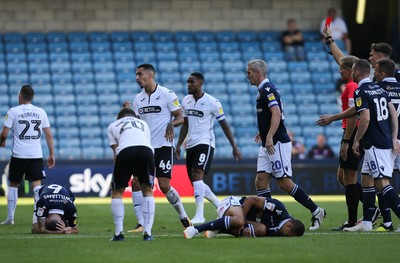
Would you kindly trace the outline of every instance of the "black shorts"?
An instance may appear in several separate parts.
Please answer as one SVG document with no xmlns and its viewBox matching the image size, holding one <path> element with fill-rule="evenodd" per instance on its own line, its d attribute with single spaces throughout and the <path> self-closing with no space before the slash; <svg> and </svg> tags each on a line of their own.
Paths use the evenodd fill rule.
<svg viewBox="0 0 400 263">
<path fill-rule="evenodd" d="M 173 164 L 173 156 L 174 148 L 165 146 L 166 147 L 156 148 L 155 151 L 155 174 L 157 178 L 162 177 L 171 179 L 172 170 Z"/>
<path fill-rule="evenodd" d="M 112 182 L 111 186 L 113 190 L 120 188 L 124 188 L 128 186 L 128 183 L 132 175 L 136 176 L 138 179 L 140 184 L 146 184 L 152 187 L 151 183 L 150 176 L 153 176 L 154 166 L 154 157 L 153 153 L 151 149 L 145 146 L 132 146 L 124 149 L 117 155 L 114 168 Z"/>
<path fill-rule="evenodd" d="M 359 168 L 360 162 L 362 159 L 364 155 L 364 149 L 363 144 L 361 139 L 360 144 L 360 156 L 356 156 L 352 150 L 352 148 L 354 141 L 355 135 L 357 131 L 357 127 L 350 138 L 349 146 L 347 152 L 347 160 L 345 161 L 340 158 L 340 168 L 344 169 L 348 169 L 357 171 Z M 343 135 L 343 137 L 345 132 L 344 130 Z"/>
<path fill-rule="evenodd" d="M 24 159 L 13 157 L 11 157 L 9 168 L 9 179 L 11 182 L 19 184 L 22 180 L 25 174 L 25 180 L 32 181 L 42 180 L 46 177 L 43 164 L 43 158 L 28 159 Z"/>
<path fill-rule="evenodd" d="M 212 163 L 214 148 L 209 145 L 204 144 L 200 144 L 195 146 L 191 148 L 188 148 L 186 152 L 186 166 L 189 177 L 191 180 L 192 174 L 192 169 L 194 168 L 203 170 L 206 175 Z"/>
</svg>

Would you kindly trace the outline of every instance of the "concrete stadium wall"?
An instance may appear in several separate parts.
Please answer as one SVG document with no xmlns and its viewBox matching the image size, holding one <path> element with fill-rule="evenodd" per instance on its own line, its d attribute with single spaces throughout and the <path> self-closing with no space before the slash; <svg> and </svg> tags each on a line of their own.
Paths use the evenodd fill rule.
<svg viewBox="0 0 400 263">
<path fill-rule="evenodd" d="M 286 19 L 291 18 L 297 19 L 299 28 L 306 30 L 318 30 L 320 21 L 325 17 L 327 7 L 336 7 L 340 15 L 341 0 L 203 0 L 72 0 L 1 0 L 0 5 L 0 25 L 2 32 L 17 31 L 21 32 L 34 31 L 92 31 L 103 30 L 107 31 L 118 30 L 144 30 L 148 31 L 161 30 L 175 31 L 180 30 L 282 30 L 286 28 Z"/>
</svg>

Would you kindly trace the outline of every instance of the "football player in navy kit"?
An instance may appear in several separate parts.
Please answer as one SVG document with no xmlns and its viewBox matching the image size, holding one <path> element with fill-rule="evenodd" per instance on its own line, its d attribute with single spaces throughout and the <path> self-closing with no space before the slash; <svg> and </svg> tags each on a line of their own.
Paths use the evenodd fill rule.
<svg viewBox="0 0 400 263">
<path fill-rule="evenodd" d="M 155 151 L 155 176 L 157 177 L 159 186 L 161 190 L 165 195 L 170 204 L 174 207 L 178 214 L 181 222 L 184 227 L 188 227 L 191 223 L 182 204 L 179 193 L 171 186 L 170 181 L 172 176 L 174 145 L 174 128 L 182 124 L 183 122 L 182 110 L 177 95 L 171 90 L 156 83 L 154 78 L 155 76 L 155 68 L 150 64 L 142 64 L 137 67 L 136 74 L 136 79 L 143 91 L 136 95 L 132 103 L 132 108 L 140 119 L 144 120 L 149 126 L 151 130 L 151 144 Z M 136 179 L 134 178 L 132 182 L 133 191 L 132 196 L 135 212 L 139 223 L 135 230 L 128 231 L 133 232 L 140 231 L 143 223 L 141 215 L 141 205 L 142 195 Z M 123 107 L 129 107 L 129 102 L 125 102 Z"/>
<path fill-rule="evenodd" d="M 356 155 L 360 153 L 360 140 L 364 139 L 364 148 L 365 154 L 362 169 L 363 203 L 363 221 L 354 227 L 344 228 L 344 231 L 371 231 L 373 227 L 372 224 L 372 217 L 374 212 L 375 194 L 375 190 L 382 192 L 382 197 L 392 209 L 395 214 L 400 218 L 400 198 L 394 190 L 389 181 L 392 176 L 393 167 L 395 156 L 400 153 L 400 145 L 397 139 L 398 131 L 398 122 L 396 109 L 384 89 L 377 84 L 373 83 L 369 78 L 370 70 L 370 63 L 366 60 L 362 59 L 353 64 L 352 70 L 353 80 L 358 83 L 358 88 L 355 92 L 355 108 L 360 118 L 359 125 L 354 141 L 352 149 Z"/>
<path fill-rule="evenodd" d="M 304 224 L 290 215 L 283 203 L 276 199 L 255 196 L 238 198 L 239 197 L 230 196 L 221 201 L 220 205 L 217 207 L 218 219 L 201 225 L 188 227 L 184 232 L 184 238 L 190 239 L 203 231 L 206 238 L 210 238 L 220 233 L 230 234 L 239 237 L 285 236 L 303 236 L 305 228 Z"/>
<path fill-rule="evenodd" d="M 7 113 L 2 131 L 0 137 L 0 147 L 5 147 L 6 140 L 10 130 L 13 130 L 12 147 L 12 154 L 9 166 L 9 178 L 10 184 L 7 199 L 7 219 L 0 224 L 14 225 L 14 216 L 18 198 L 18 188 L 24 176 L 26 180 L 30 181 L 34 196 L 35 204 L 39 197 L 38 192 L 41 186 L 41 181 L 45 176 L 45 172 L 43 166 L 43 156 L 41 143 L 41 139 L 44 133 L 49 152 L 47 163 L 48 168 L 53 168 L 55 163 L 53 137 L 50 128 L 50 124 L 46 112 L 41 108 L 34 106 L 32 103 L 34 96 L 34 89 L 29 85 L 23 85 L 19 93 L 19 106 L 12 107 Z M 36 216 L 33 215 L 33 223 L 36 223 Z"/>
<path fill-rule="evenodd" d="M 214 119 L 217 119 L 223 130 L 233 149 L 232 153 L 237 162 L 242 159 L 241 154 L 237 146 L 230 128 L 226 120 L 221 103 L 214 97 L 203 91 L 204 76 L 198 72 L 192 72 L 188 78 L 187 82 L 189 95 L 185 96 L 182 101 L 182 107 L 184 111 L 184 122 L 181 127 L 178 142 L 176 147 L 175 158 L 179 160 L 181 151 L 181 147 L 187 135 L 186 158 L 186 167 L 189 178 L 194 188 L 194 193 L 196 204 L 196 211 L 195 216 L 191 220 L 193 224 L 200 224 L 205 222 L 204 213 L 204 197 L 216 206 L 219 206 L 219 201 L 209 187 L 204 183 L 203 178 L 207 173 L 211 164 L 215 147 L 215 136 L 213 131 Z"/>
<path fill-rule="evenodd" d="M 150 141 L 151 140 L 150 129 L 146 122 L 135 117 L 135 112 L 129 108 L 122 108 L 118 114 L 117 120 L 108 126 L 108 136 L 111 148 L 113 149 L 115 162 L 111 187 L 111 207 L 115 228 L 115 234 L 111 241 L 124 241 L 123 223 L 125 211 L 122 196 L 132 175 L 136 176 L 142 190 L 143 198 L 142 206 L 144 223 L 143 228 L 143 241 L 153 241 L 151 233 L 154 220 L 155 208 L 155 203 L 150 178 L 154 169 L 154 151 Z"/>
<path fill-rule="evenodd" d="M 258 196 L 271 197 L 271 192 L 269 187 L 271 178 L 276 178 L 280 189 L 287 193 L 309 210 L 312 214 L 310 230 L 318 230 L 326 214 L 324 209 L 317 206 L 305 192 L 297 185 L 292 180 L 291 153 L 292 145 L 285 126 L 281 100 L 279 92 L 273 83 L 270 82 L 267 77 L 267 63 L 260 59 L 248 61 L 247 68 L 247 77 L 251 85 L 256 86 L 258 90 L 256 107 L 258 128 L 259 132 L 255 139 L 257 143 L 261 143 L 258 156 L 257 165 L 257 173 L 255 183 Z"/>
<path fill-rule="evenodd" d="M 39 190 L 39 199 L 36 204 L 37 209 L 35 214 L 38 218 L 37 223 L 32 224 L 32 234 L 74 234 L 78 233 L 78 221 L 77 210 L 74 204 L 75 198 L 71 191 L 60 185 L 52 184 L 50 185 L 43 185 Z"/>
</svg>

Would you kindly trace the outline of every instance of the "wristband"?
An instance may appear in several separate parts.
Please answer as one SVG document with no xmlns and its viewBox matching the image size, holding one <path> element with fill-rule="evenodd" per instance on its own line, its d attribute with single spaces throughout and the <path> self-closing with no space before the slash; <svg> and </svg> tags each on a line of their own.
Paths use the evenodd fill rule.
<svg viewBox="0 0 400 263">
<path fill-rule="evenodd" d="M 324 39 L 327 41 L 328 39 L 332 39 L 332 36 L 328 36 Z"/>
<path fill-rule="evenodd" d="M 334 41 L 332 38 L 332 37 L 328 38 L 326 40 L 326 45 L 328 45 L 328 46 L 332 44 Z"/>
<path fill-rule="evenodd" d="M 343 143 L 350 143 L 350 140 L 348 139 L 344 139 L 343 137 L 342 142 Z"/>
</svg>

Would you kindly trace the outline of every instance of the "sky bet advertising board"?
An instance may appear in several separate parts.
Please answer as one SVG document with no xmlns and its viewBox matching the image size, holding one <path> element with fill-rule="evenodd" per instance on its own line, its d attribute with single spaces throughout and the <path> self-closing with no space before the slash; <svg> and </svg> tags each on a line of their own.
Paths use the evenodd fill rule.
<svg viewBox="0 0 400 263">
<path fill-rule="evenodd" d="M 89 164 L 84 162 L 70 162 L 66 163 L 60 162 L 51 170 L 46 169 L 47 178 L 42 182 L 46 184 L 54 183 L 61 184 L 67 187 L 77 196 L 105 197 L 110 196 L 110 183 L 112 179 L 113 163 L 106 161 L 104 162 L 93 162 Z M 256 172 L 256 160 L 251 160 L 239 163 L 229 160 L 224 162 L 214 162 L 210 171 L 204 178 L 204 182 L 209 185 L 213 192 L 217 195 L 257 195 L 254 184 Z M 312 195 L 321 195 L 344 194 L 344 188 L 339 185 L 336 178 L 337 164 L 336 160 L 328 161 L 313 161 L 297 163 L 293 163 L 293 181 L 302 187 L 305 192 Z M 179 192 L 180 196 L 193 196 L 193 188 L 187 175 L 185 164 L 175 164 L 173 168 L 173 173 L 171 185 Z M 400 189 L 400 176 L 396 173 L 391 180 L 392 185 L 396 190 Z M 273 194 L 284 194 L 277 186 L 275 180 L 271 180 L 271 190 Z M 165 196 L 158 187 L 157 180 L 155 180 L 154 187 L 154 196 Z M 127 187 L 124 196 L 130 198 L 130 187 Z M 1 163 L 0 169 L 4 169 L 5 163 Z"/>
</svg>

